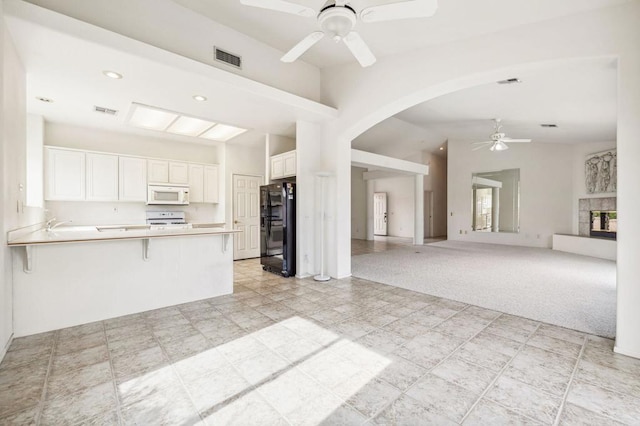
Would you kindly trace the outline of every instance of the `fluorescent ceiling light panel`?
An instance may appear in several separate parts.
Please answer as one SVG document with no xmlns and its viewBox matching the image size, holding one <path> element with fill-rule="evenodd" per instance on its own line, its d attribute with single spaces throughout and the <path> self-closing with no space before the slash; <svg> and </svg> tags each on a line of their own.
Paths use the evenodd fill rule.
<svg viewBox="0 0 640 426">
<path fill-rule="evenodd" d="M 135 109 L 129 121 L 131 125 L 155 130 L 164 131 L 178 116 L 178 114 L 144 106 L 139 104 L 135 104 Z"/>
<path fill-rule="evenodd" d="M 213 126 L 215 123 L 208 121 L 196 118 L 185 116 L 181 116 L 171 124 L 167 130 L 169 132 L 177 134 L 192 136 L 197 136 L 201 134 L 206 130 Z"/>
<path fill-rule="evenodd" d="M 201 137 L 205 138 L 224 142 L 247 131 L 248 130 L 232 126 L 222 124 L 218 124 L 201 135 Z"/>
</svg>

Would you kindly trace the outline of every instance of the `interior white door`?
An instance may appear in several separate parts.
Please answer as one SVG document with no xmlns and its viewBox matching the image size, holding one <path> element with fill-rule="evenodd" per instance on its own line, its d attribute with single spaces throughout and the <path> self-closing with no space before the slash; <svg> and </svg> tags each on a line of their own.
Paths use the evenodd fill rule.
<svg viewBox="0 0 640 426">
<path fill-rule="evenodd" d="M 262 182 L 262 177 L 257 176 L 233 175 L 233 211 L 234 229 L 243 231 L 234 235 L 234 260 L 260 257 L 260 186 Z"/>
<path fill-rule="evenodd" d="M 380 235 L 387 236 L 387 193 L 374 193 L 374 235 Z"/>
<path fill-rule="evenodd" d="M 433 216 L 432 207 L 432 197 L 433 191 L 424 191 L 424 238 L 432 238 L 432 214 Z"/>
</svg>

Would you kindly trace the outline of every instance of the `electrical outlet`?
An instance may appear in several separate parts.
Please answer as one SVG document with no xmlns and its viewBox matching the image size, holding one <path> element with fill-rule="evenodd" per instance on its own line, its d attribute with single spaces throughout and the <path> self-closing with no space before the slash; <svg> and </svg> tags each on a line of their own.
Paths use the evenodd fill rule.
<svg viewBox="0 0 640 426">
<path fill-rule="evenodd" d="M 118 212 L 118 207 L 113 207 L 113 212 L 117 214 Z"/>
<path fill-rule="evenodd" d="M 541 235 L 539 234 L 537 234 L 537 239 L 540 239 L 541 237 Z"/>
<path fill-rule="evenodd" d="M 467 234 L 467 230 L 466 231 L 465 229 L 464 234 Z"/>
<path fill-rule="evenodd" d="M 460 233 L 462 236 L 462 230 L 461 228 Z"/>
</svg>

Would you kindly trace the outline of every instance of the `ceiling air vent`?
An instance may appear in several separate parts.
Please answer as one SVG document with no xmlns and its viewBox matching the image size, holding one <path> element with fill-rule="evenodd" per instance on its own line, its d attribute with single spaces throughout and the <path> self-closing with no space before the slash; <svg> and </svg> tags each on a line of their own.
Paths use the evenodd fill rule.
<svg viewBox="0 0 640 426">
<path fill-rule="evenodd" d="M 215 60 L 219 61 L 237 68 L 240 69 L 242 68 L 242 58 L 239 56 L 220 49 L 214 46 L 214 56 Z"/>
<path fill-rule="evenodd" d="M 117 115 L 118 111 L 113 109 L 105 108 L 107 107 L 94 106 L 94 111 L 96 112 L 114 116 Z"/>
<path fill-rule="evenodd" d="M 497 81 L 498 84 L 510 84 L 521 83 L 522 81 L 518 78 L 509 78 L 509 79 Z"/>
<path fill-rule="evenodd" d="M 541 127 L 546 128 L 556 128 L 559 126 L 556 124 L 541 124 Z"/>
</svg>

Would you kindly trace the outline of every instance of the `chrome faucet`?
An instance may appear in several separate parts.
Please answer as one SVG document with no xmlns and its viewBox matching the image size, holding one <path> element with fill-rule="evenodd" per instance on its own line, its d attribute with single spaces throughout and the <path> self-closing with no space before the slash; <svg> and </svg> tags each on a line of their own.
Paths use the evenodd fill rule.
<svg viewBox="0 0 640 426">
<path fill-rule="evenodd" d="M 71 223 L 72 222 L 71 220 L 67 221 L 55 222 L 57 218 L 52 218 L 46 222 L 46 232 L 50 232 L 52 231 L 59 226 L 67 223 Z"/>
</svg>

